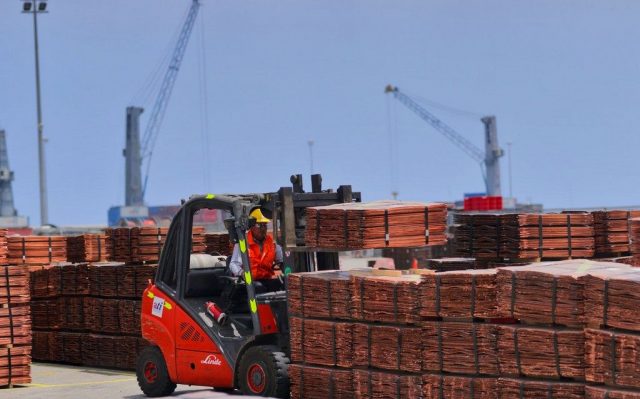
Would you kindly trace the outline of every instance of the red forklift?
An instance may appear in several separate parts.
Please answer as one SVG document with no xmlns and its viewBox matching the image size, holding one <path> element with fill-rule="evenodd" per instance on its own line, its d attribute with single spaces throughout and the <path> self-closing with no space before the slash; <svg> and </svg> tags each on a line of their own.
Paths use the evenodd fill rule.
<svg viewBox="0 0 640 399">
<path fill-rule="evenodd" d="M 136 375 L 141 390 L 149 397 L 170 395 L 178 384 L 206 386 L 223 391 L 240 390 L 243 394 L 282 398 L 289 397 L 288 367 L 290 352 L 286 289 L 273 292 L 267 291 L 252 277 L 246 243 L 246 232 L 252 225 L 251 212 L 258 208 L 273 221 L 273 235 L 283 248 L 284 256 L 283 270 L 285 275 L 291 272 L 338 268 L 338 253 L 304 247 L 305 207 L 360 200 L 360 193 L 351 193 L 351 186 L 341 186 L 335 193 L 331 190 L 322 191 L 320 175 L 312 175 L 313 192 L 303 192 L 301 175 L 291 177 L 293 187 L 283 187 L 277 193 L 242 195 L 209 195 L 194 196 L 184 203 L 173 219 L 161 255 L 155 278 L 142 295 L 142 336 L 152 344 L 142 350 L 137 360 Z M 241 277 L 233 277 L 228 269 L 228 263 L 220 262 L 213 256 L 191 253 L 194 215 L 202 209 L 220 209 L 227 215 L 224 222 L 232 241 L 238 244 L 244 270 Z M 218 318 L 206 309 L 213 302 L 226 317 Z"/>
</svg>

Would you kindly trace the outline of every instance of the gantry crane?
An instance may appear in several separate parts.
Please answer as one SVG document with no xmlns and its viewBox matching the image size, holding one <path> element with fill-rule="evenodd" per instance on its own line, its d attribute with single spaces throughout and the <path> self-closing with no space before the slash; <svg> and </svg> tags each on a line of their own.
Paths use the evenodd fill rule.
<svg viewBox="0 0 640 399">
<path fill-rule="evenodd" d="M 475 160 L 480 166 L 485 184 L 486 190 L 486 194 L 490 196 L 501 196 L 500 171 L 499 160 L 504 154 L 503 150 L 499 147 L 498 142 L 496 123 L 496 116 L 486 116 L 481 119 L 485 127 L 485 152 L 484 152 L 463 136 L 447 125 L 438 118 L 396 87 L 388 84 L 385 89 L 385 93 L 390 93 L 400 102 L 441 133 Z"/>
<path fill-rule="evenodd" d="M 138 106 L 129 106 L 126 110 L 126 147 L 123 151 L 126 160 L 125 169 L 125 206 L 144 206 L 144 199 L 149 173 L 149 167 L 154 147 L 158 134 L 187 45 L 196 20 L 200 5 L 199 0 L 192 0 L 187 16 L 183 24 L 157 96 L 141 141 L 139 131 L 139 118 L 144 109 Z M 147 163 L 143 182 L 142 178 L 142 162 Z"/>
</svg>

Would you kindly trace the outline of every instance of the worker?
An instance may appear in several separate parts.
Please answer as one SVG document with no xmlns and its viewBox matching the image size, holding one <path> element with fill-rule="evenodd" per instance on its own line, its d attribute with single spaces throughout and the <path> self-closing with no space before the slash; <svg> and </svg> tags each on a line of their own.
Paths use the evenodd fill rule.
<svg viewBox="0 0 640 399">
<path fill-rule="evenodd" d="M 263 287 L 262 291 L 275 291 L 283 288 L 281 273 L 275 270 L 282 265 L 283 259 L 283 252 L 281 246 L 276 243 L 271 235 L 267 231 L 267 227 L 270 220 L 264 216 L 259 208 L 255 208 L 250 214 L 249 218 L 251 226 L 247 233 L 246 239 L 247 245 L 247 253 L 249 260 L 251 271 L 252 279 L 257 282 L 256 287 Z M 231 273 L 235 276 L 243 276 L 243 264 L 239 246 L 236 242 L 229 266 Z"/>
</svg>

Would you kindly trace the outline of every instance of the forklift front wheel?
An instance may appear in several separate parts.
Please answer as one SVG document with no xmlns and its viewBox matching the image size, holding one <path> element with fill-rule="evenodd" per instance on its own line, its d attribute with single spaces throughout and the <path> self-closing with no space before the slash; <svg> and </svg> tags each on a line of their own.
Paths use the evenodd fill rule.
<svg viewBox="0 0 640 399">
<path fill-rule="evenodd" d="M 247 350 L 243 356 L 239 367 L 238 384 L 243 394 L 282 398 L 287 397 L 289 392 L 288 365 L 290 361 L 282 351 L 278 348 L 274 346 L 255 346 Z"/>
<path fill-rule="evenodd" d="M 136 371 L 138 384 L 145 395 L 151 397 L 166 396 L 170 394 L 176 389 L 176 385 L 170 380 L 165 361 L 161 352 L 156 346 L 149 346 L 142 350 L 137 360 Z"/>
</svg>

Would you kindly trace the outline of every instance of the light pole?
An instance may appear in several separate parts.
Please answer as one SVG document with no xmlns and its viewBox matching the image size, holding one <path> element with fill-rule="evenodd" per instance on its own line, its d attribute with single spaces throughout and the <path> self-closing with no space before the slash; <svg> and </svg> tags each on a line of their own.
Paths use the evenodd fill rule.
<svg viewBox="0 0 640 399">
<path fill-rule="evenodd" d="M 39 176 L 40 204 L 41 225 L 48 225 L 48 208 L 47 199 L 46 176 L 43 130 L 40 87 L 39 52 L 38 44 L 37 13 L 47 13 L 47 0 L 23 0 L 23 13 L 33 13 L 34 40 L 35 60 L 36 88 L 37 114 L 37 127 Z"/>
<path fill-rule="evenodd" d="M 313 158 L 313 150 L 314 140 L 308 140 L 308 143 L 310 155 L 310 175 L 313 175 L 314 171 Z"/>
</svg>

